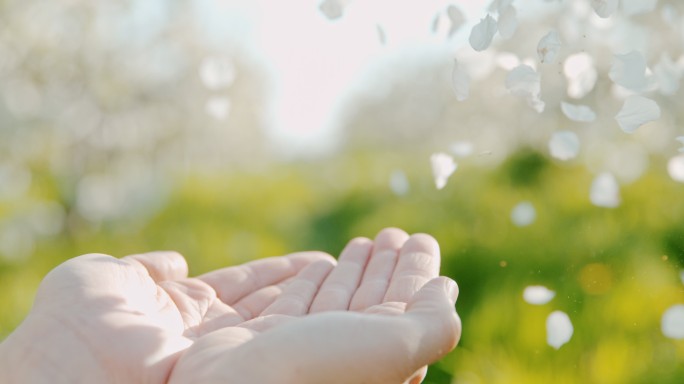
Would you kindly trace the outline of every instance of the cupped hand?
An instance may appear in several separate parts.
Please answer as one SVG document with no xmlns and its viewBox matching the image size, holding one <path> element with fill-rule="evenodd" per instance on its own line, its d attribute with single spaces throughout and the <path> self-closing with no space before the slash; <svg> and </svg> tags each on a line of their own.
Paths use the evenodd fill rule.
<svg viewBox="0 0 684 384">
<path fill-rule="evenodd" d="M 196 341 L 177 363 L 171 378 L 171 383 L 200 382 L 219 383 L 420 383 L 425 376 L 427 364 L 434 362 L 453 349 L 460 338 L 460 321 L 454 309 L 458 288 L 452 280 L 438 276 L 440 260 L 438 243 L 431 237 L 421 234 L 410 236 L 397 229 L 385 229 L 372 241 L 361 238 L 352 240 L 341 254 L 337 267 L 320 260 L 302 269 L 277 299 L 252 320 L 208 334 Z M 205 275 L 205 281 L 213 281 Z"/>
<path fill-rule="evenodd" d="M 419 368 L 437 359 L 454 347 L 460 334 L 460 323 L 453 308 L 456 292 L 455 284 L 446 278 L 434 279 L 439 269 L 439 251 L 436 242 L 426 234 L 409 237 L 401 230 L 389 229 L 380 233 L 374 243 L 366 239 L 354 239 L 344 250 L 337 264 L 332 257 L 320 252 L 307 252 L 255 261 L 241 266 L 221 269 L 195 278 L 188 278 L 186 261 L 174 252 L 147 253 L 118 259 L 104 255 L 86 255 L 68 261 L 51 272 L 41 283 L 34 307 L 25 321 L 0 347 L 1 382 L 118 382 L 125 383 L 250 382 L 269 383 L 370 382 L 385 383 L 421 380 L 426 370 Z"/>
</svg>

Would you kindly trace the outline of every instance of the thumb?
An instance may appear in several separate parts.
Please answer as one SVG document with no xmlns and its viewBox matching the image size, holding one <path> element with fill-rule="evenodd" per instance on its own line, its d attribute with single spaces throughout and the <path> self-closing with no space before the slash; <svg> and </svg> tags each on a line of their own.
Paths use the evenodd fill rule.
<svg viewBox="0 0 684 384">
<path fill-rule="evenodd" d="M 123 258 L 123 260 L 134 261 L 139 262 L 144 267 L 155 282 L 171 280 L 178 280 L 188 277 L 188 269 L 187 262 L 181 254 L 171 251 L 158 251 L 141 254 L 130 255 Z"/>
<path fill-rule="evenodd" d="M 405 316 L 409 318 L 421 333 L 421 338 L 416 357 L 421 364 L 426 365 L 436 361 L 455 348 L 461 336 L 461 321 L 454 307 L 459 291 L 456 282 L 447 277 L 438 277 L 429 281 L 414 295 L 408 303 Z"/>
</svg>

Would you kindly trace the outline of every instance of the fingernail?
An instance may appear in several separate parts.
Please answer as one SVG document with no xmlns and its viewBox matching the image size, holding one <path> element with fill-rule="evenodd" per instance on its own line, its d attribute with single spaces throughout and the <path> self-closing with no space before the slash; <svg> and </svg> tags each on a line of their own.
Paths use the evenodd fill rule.
<svg viewBox="0 0 684 384">
<path fill-rule="evenodd" d="M 456 301 L 459 293 L 458 286 L 456 282 L 450 279 L 448 279 L 446 284 L 446 288 L 447 294 L 453 305 Z"/>
</svg>

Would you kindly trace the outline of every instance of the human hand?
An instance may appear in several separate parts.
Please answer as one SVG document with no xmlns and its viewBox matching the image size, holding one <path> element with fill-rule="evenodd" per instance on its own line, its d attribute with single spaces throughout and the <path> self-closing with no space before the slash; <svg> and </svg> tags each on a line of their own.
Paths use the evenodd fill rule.
<svg viewBox="0 0 684 384">
<path fill-rule="evenodd" d="M 385 229 L 377 236 L 374 243 L 367 239 L 356 239 L 350 242 L 342 253 L 336 268 L 325 262 L 316 262 L 303 269 L 276 300 L 250 321 L 208 334 L 195 342 L 178 361 L 171 377 L 170 383 L 200 382 L 213 383 L 420 383 L 426 374 L 426 365 L 435 361 L 454 348 L 460 337 L 460 320 L 453 309 L 458 292 L 456 284 L 448 278 L 437 278 L 440 261 L 438 244 L 430 236 L 418 234 L 411 237 L 398 229 Z"/>
<path fill-rule="evenodd" d="M 257 261 L 241 266 L 214 271 L 195 279 L 188 279 L 186 262 L 176 253 L 134 255 L 119 260 L 103 255 L 88 255 L 67 262 L 49 274 L 41 286 L 34 309 L 24 323 L 0 348 L 0 363 L 5 363 L 5 382 L 164 382 L 170 377 L 171 382 L 335 382 L 400 382 L 418 367 L 435 360 L 454 346 L 460 332 L 459 322 L 439 280 L 433 282 L 414 297 L 416 290 L 437 273 L 439 260 L 436 242 L 425 235 L 414 236 L 403 248 L 395 271 L 398 250 L 407 236 L 399 230 L 386 230 L 379 235 L 371 257 L 371 241 L 355 240 L 344 251 L 337 268 L 332 257 L 319 253 L 303 253 Z M 425 370 L 419 370 L 410 382 L 420 382 Z M 412 243 L 433 248 L 425 252 L 412 248 Z M 326 312 L 350 308 L 357 313 Z M 409 300 L 408 312 L 400 316 L 389 316 L 403 313 Z M 350 333 L 363 337 L 349 338 Z"/>
<path fill-rule="evenodd" d="M 174 252 L 157 252 L 128 256 L 121 259 L 99 254 L 84 255 L 67 261 L 50 272 L 41 283 L 32 309 L 26 319 L 0 346 L 0 383 L 166 383 L 179 356 L 199 338 L 217 329 L 237 325 L 253 318 L 252 311 L 258 314 L 260 308 L 264 308 L 280 294 L 286 282 L 310 264 L 322 261 L 327 264 L 335 264 L 333 257 L 320 252 L 306 252 L 258 260 L 239 266 L 220 269 L 205 276 L 220 289 L 221 296 L 202 278 L 188 278 L 186 259 Z"/>
</svg>

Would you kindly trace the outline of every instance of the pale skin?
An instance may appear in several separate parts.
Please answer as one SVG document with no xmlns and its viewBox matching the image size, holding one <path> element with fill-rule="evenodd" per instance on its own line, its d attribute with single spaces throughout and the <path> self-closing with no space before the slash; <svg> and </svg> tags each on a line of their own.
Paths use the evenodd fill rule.
<svg viewBox="0 0 684 384">
<path fill-rule="evenodd" d="M 157 252 L 117 258 L 99 254 L 84 255 L 67 261 L 50 272 L 41 283 L 33 308 L 25 320 L 0 346 L 0 383 L 11 383 L 420 383 L 426 375 L 426 366 L 452 350 L 460 339 L 461 325 L 454 308 L 459 289 L 453 280 L 438 276 L 440 263 L 439 246 L 433 238 L 423 234 L 409 235 L 394 227 L 381 231 L 373 241 L 361 237 L 350 241 L 337 260 L 322 252 L 301 252 L 217 270 L 189 279 L 185 259 L 175 252 Z"/>
</svg>

